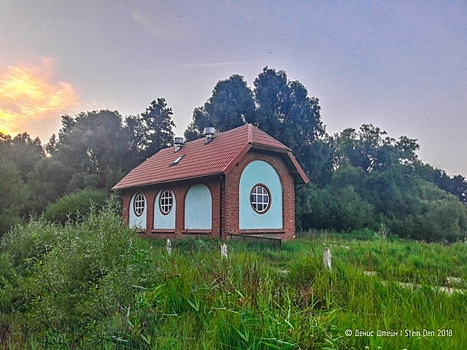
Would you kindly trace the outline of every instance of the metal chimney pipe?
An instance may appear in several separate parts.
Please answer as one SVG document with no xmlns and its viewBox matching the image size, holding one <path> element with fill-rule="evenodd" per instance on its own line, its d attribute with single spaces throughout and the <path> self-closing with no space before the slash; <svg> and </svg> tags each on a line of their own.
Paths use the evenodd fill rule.
<svg viewBox="0 0 467 350">
<path fill-rule="evenodd" d="M 213 127 L 208 127 L 204 128 L 204 133 L 206 136 L 206 140 L 205 144 L 206 144 L 212 141 L 213 137 L 215 133 L 215 128 Z"/>
<path fill-rule="evenodd" d="M 182 147 L 184 143 L 184 138 L 182 137 L 176 137 L 174 138 L 175 152 L 179 151 Z"/>
</svg>

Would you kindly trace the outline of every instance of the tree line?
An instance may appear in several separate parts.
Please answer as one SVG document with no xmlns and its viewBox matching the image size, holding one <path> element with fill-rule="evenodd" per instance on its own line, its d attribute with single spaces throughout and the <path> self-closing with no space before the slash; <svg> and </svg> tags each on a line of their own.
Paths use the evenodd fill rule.
<svg viewBox="0 0 467 350">
<path fill-rule="evenodd" d="M 253 82 L 253 88 L 249 87 L 243 77 L 236 74 L 217 83 L 205 104 L 194 110 L 192 120 L 183 134 L 188 141 L 201 137 L 204 127 L 213 126 L 220 132 L 248 123 L 254 124 L 292 149 L 311 181 L 310 185 L 296 188 L 298 229 L 328 229 L 348 232 L 364 228 L 377 230 L 384 225 L 391 233 L 404 237 L 429 240 L 455 240 L 467 237 L 467 180 L 461 175 L 452 176 L 423 162 L 417 157 L 418 141 L 402 135 L 397 139 L 388 136 L 386 132 L 371 124 L 364 124 L 357 130 L 350 128 L 333 135 L 328 134 L 322 121 L 319 99 L 308 95 L 307 89 L 298 81 L 289 80 L 284 71 L 265 67 Z M 45 146 L 38 138 L 32 139 L 26 132 L 13 137 L 0 133 L 0 234 L 34 215 L 40 215 L 53 203 L 65 196 L 84 190 L 100 190 L 107 191 L 134 167 L 161 149 L 173 145 L 174 130 L 173 112 L 163 97 L 152 101 L 143 113 L 123 117 L 119 112 L 106 110 L 82 112 L 73 117 L 65 115 L 58 135 L 53 135 Z"/>
</svg>

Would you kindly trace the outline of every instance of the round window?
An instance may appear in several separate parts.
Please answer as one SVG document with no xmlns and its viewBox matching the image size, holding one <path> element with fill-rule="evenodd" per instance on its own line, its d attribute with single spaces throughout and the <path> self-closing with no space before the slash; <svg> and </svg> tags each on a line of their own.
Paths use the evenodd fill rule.
<svg viewBox="0 0 467 350">
<path fill-rule="evenodd" d="M 271 201 L 271 197 L 269 191 L 266 186 L 260 184 L 256 185 L 255 185 L 251 191 L 250 198 L 250 202 L 253 209 L 257 212 L 261 214 L 265 213 L 268 210 L 270 206 Z"/>
<path fill-rule="evenodd" d="M 161 193 L 159 201 L 159 207 L 162 214 L 167 215 L 171 211 L 173 204 L 173 194 L 170 190 L 166 190 Z"/>
<path fill-rule="evenodd" d="M 136 216 L 140 216 L 143 214 L 145 207 L 145 199 L 143 195 L 144 194 L 138 193 L 140 194 L 135 195 L 133 204 L 134 210 L 134 212 Z"/>
</svg>

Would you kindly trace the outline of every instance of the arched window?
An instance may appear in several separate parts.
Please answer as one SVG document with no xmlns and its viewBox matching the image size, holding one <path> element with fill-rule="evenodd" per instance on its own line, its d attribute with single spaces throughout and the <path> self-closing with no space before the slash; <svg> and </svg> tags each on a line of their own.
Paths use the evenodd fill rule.
<svg viewBox="0 0 467 350">
<path fill-rule="evenodd" d="M 263 160 L 253 160 L 244 168 L 239 181 L 239 204 L 238 208 L 239 212 L 239 230 L 283 229 L 283 197 L 281 180 L 277 171 L 272 165 Z"/>
<path fill-rule="evenodd" d="M 129 213 L 129 227 L 133 228 L 142 229 L 146 229 L 147 214 L 146 199 L 143 193 L 137 193 L 133 195 L 133 196 L 130 202 Z"/>
<path fill-rule="evenodd" d="M 135 215 L 139 217 L 143 214 L 145 207 L 145 199 L 143 195 L 144 194 L 138 193 L 135 197 L 133 203 L 133 207 Z"/>
<path fill-rule="evenodd" d="M 159 208 L 162 214 L 165 215 L 169 214 L 172 208 L 173 204 L 173 195 L 172 191 L 168 190 L 164 190 L 160 196 L 159 201 Z"/>
<path fill-rule="evenodd" d="M 185 229 L 212 230 L 212 197 L 209 188 L 203 184 L 196 184 L 190 188 L 185 197 Z"/>
</svg>

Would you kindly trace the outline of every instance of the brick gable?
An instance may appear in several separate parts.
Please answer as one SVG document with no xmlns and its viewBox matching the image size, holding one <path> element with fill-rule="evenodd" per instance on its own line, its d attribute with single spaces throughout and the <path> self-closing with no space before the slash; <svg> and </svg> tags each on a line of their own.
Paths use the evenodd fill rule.
<svg viewBox="0 0 467 350">
<path fill-rule="evenodd" d="M 290 240 L 295 237 L 295 211 L 294 182 L 307 183 L 308 179 L 287 147 L 251 124 L 247 124 L 242 126 L 216 135 L 212 141 L 206 144 L 204 138 L 187 143 L 176 153 L 174 147 L 164 149 L 135 168 L 112 189 L 121 191 L 123 206 L 123 216 L 125 223 L 129 224 L 131 198 L 138 193 L 143 193 L 147 199 L 146 212 L 146 229 L 140 233 L 148 237 L 171 238 L 178 238 L 196 235 L 201 235 L 226 239 L 229 234 L 242 234 L 267 236 Z M 239 229 L 239 189 L 240 179 L 246 167 L 255 160 L 266 161 L 278 173 L 282 194 L 282 227 L 275 229 Z M 185 229 L 185 215 L 186 195 L 190 188 L 197 184 L 205 184 L 210 191 L 212 200 L 211 229 Z M 175 229 L 154 229 L 154 209 L 158 210 L 155 200 L 158 193 L 167 189 L 171 190 L 175 198 Z M 183 155 L 177 165 L 172 165 L 173 161 Z M 258 183 L 262 182 L 261 173 L 258 173 Z"/>
</svg>

